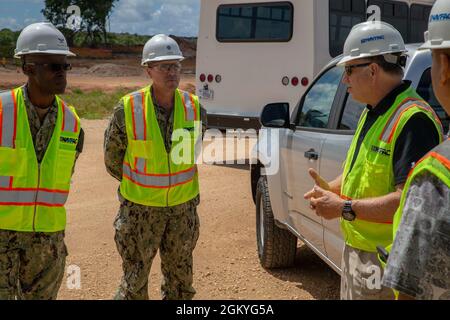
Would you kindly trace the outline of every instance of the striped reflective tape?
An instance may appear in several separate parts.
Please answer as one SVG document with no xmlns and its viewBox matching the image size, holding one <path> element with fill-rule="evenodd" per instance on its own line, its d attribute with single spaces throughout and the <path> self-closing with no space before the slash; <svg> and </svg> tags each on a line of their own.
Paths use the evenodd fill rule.
<svg viewBox="0 0 450 320">
<path fill-rule="evenodd" d="M 130 99 L 132 111 L 133 124 L 133 128 L 135 140 L 146 140 L 146 124 L 145 120 L 146 118 L 145 114 L 146 112 L 145 95 L 143 91 L 139 91 L 131 95 Z M 146 160 L 143 158 L 135 158 L 135 166 L 138 172 L 145 173 L 146 167 Z"/>
<path fill-rule="evenodd" d="M 168 175 L 155 175 L 145 174 L 139 173 L 131 169 L 129 165 L 125 163 L 123 167 L 123 173 L 124 177 L 141 186 L 151 188 L 168 188 L 187 183 L 191 181 L 194 177 L 198 167 L 194 166 L 187 170 L 180 172 Z"/>
<path fill-rule="evenodd" d="M 9 188 L 11 183 L 12 177 L 6 176 L 0 176 L 0 188 Z"/>
<path fill-rule="evenodd" d="M 135 140 L 146 140 L 146 131 L 145 114 L 146 108 L 144 91 L 140 91 L 135 93 L 130 96 L 131 107 L 132 111 L 133 125 Z"/>
<path fill-rule="evenodd" d="M 0 146 L 4 147 L 15 148 L 15 140 L 17 121 L 17 105 L 15 96 L 13 91 L 8 91 L 0 94 Z"/>
<path fill-rule="evenodd" d="M 64 205 L 67 200 L 68 196 L 68 192 L 62 191 L 57 191 L 37 189 L 0 189 L 0 205 L 15 205 L 19 206 L 26 205 L 32 205 L 53 206 L 58 207 Z"/>
<path fill-rule="evenodd" d="M 187 92 L 183 91 L 181 91 L 182 96 L 182 100 L 185 110 L 186 121 L 193 121 L 197 120 L 197 113 L 195 107 L 195 103 L 193 98 L 192 95 Z"/>
<path fill-rule="evenodd" d="M 68 132 L 72 132 L 76 133 L 78 130 L 78 123 L 77 119 L 72 110 L 68 107 L 66 105 L 63 101 L 62 104 L 62 112 L 63 116 L 62 127 L 62 131 Z"/>
<path fill-rule="evenodd" d="M 142 158 L 135 158 L 135 167 L 138 172 L 145 173 L 146 171 L 146 159 Z"/>
<path fill-rule="evenodd" d="M 435 119 L 440 123 L 440 122 L 436 115 L 434 111 L 428 104 L 423 101 L 419 100 L 411 100 L 400 105 L 391 117 L 385 127 L 379 139 L 387 143 L 391 143 L 396 128 L 404 112 L 414 107 L 418 107 L 432 113 Z"/>
</svg>

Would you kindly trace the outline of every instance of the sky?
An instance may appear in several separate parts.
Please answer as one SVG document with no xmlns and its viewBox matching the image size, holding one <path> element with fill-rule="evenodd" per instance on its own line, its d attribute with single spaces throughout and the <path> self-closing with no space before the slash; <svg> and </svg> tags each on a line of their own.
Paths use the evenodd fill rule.
<svg viewBox="0 0 450 320">
<path fill-rule="evenodd" d="M 119 0 L 116 4 L 113 10 L 110 21 L 111 31 L 120 33 L 125 32 L 143 35 L 152 35 L 160 33 L 171 34 L 179 36 L 197 36 L 200 10 L 200 0 Z M 45 0 L 0 0 L 0 29 L 7 28 L 14 30 L 20 30 L 27 25 L 35 22 L 46 21 L 41 12 L 45 5 Z"/>
</svg>

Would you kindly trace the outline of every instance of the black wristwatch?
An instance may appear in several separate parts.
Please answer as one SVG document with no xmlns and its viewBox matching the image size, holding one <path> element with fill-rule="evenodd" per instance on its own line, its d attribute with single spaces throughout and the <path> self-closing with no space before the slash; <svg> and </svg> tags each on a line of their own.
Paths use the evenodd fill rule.
<svg viewBox="0 0 450 320">
<path fill-rule="evenodd" d="M 356 215 L 355 213 L 352 209 L 352 201 L 349 200 L 344 202 L 344 206 L 342 212 L 342 218 L 348 221 L 353 221 L 356 219 Z"/>
</svg>

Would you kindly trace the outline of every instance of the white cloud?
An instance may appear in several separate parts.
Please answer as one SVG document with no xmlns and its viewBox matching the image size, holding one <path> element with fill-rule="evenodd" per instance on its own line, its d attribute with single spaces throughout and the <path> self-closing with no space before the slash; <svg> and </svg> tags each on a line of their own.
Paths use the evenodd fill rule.
<svg viewBox="0 0 450 320">
<path fill-rule="evenodd" d="M 111 31 L 116 32 L 125 32 L 149 35 L 160 33 L 169 33 L 182 36 L 196 36 L 198 32 L 199 11 L 200 7 L 200 0 L 155 0 L 150 2 L 147 0 L 120 0 L 114 9 L 111 18 Z"/>
<path fill-rule="evenodd" d="M 7 17 L 3 17 L 5 18 L 0 18 L 0 24 L 1 28 L 0 29 L 6 28 L 14 30 L 18 29 L 21 27 L 21 23 L 20 25 L 15 18 Z"/>
</svg>

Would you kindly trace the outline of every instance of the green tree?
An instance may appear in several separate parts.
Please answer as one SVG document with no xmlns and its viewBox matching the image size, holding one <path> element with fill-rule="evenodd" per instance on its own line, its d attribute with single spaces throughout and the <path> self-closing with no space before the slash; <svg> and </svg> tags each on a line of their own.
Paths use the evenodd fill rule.
<svg viewBox="0 0 450 320">
<path fill-rule="evenodd" d="M 87 44 L 91 46 L 97 46 L 103 39 L 103 43 L 106 44 L 108 40 L 107 35 L 107 24 L 113 8 L 118 0 L 99 0 L 95 1 L 81 0 L 45 0 L 45 8 L 41 11 L 46 18 L 60 29 L 66 37 L 69 45 L 73 45 L 76 33 L 79 31 L 85 32 L 84 44 Z M 82 20 L 80 30 L 73 30 L 65 26 L 72 13 L 67 13 L 67 8 L 72 5 L 76 5 L 80 8 L 80 12 Z"/>
</svg>

